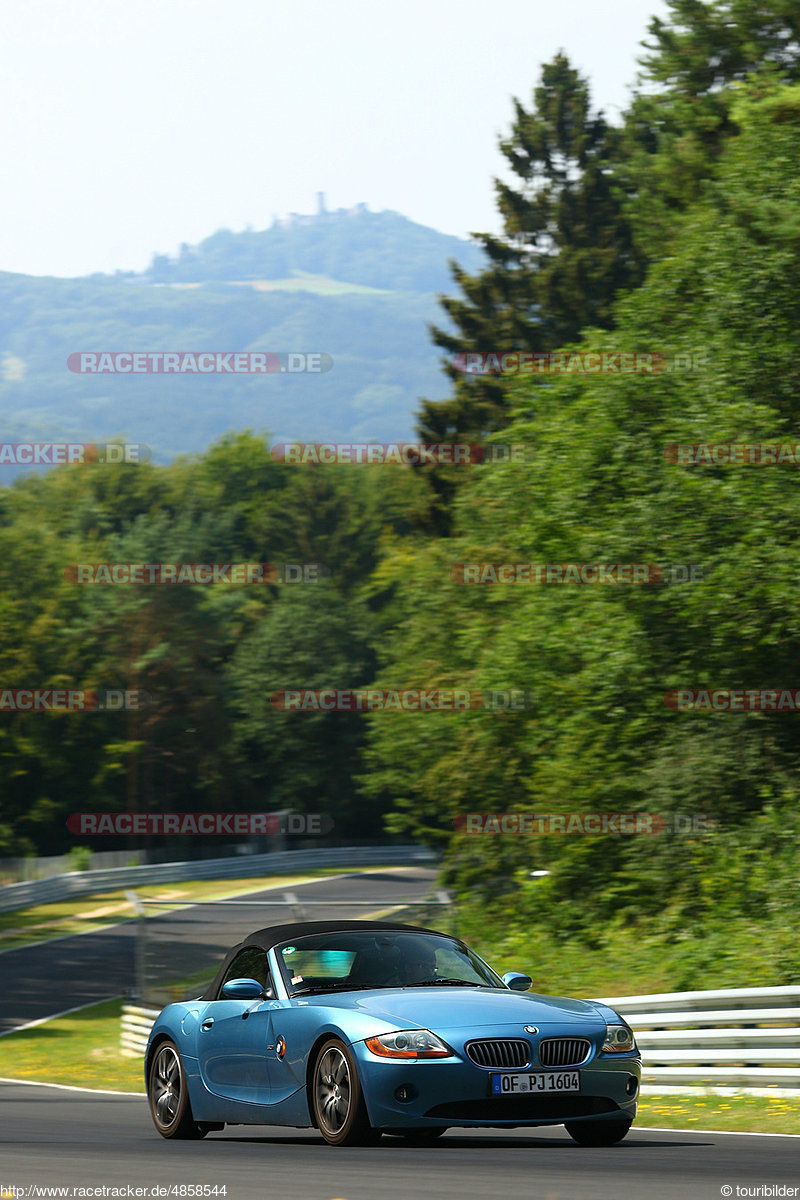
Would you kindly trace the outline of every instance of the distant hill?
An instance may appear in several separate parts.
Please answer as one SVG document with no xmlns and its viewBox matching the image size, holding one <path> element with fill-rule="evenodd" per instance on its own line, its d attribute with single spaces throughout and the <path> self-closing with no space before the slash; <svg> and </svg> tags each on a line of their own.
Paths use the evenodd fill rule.
<svg viewBox="0 0 800 1200">
<path fill-rule="evenodd" d="M 446 267 L 447 258 L 457 258 L 468 271 L 476 270 L 482 260 L 482 252 L 472 244 L 415 223 L 395 212 L 370 213 L 363 204 L 351 208 L 307 216 L 294 214 L 288 218 L 275 221 L 269 230 L 234 233 L 223 229 L 194 247 L 184 245 L 176 259 L 157 255 L 146 277 L 151 282 L 171 283 L 218 280 L 278 280 L 305 273 L 380 289 L 434 293 L 448 290 L 452 282 Z"/>
<path fill-rule="evenodd" d="M 393 212 L 371 213 L 359 205 L 353 210 L 288 218 L 261 232 L 218 232 L 194 247 L 184 245 L 176 258 L 156 256 L 148 271 L 67 280 L 0 273 L 0 441 L 38 439 L 97 441 L 121 435 L 153 447 L 156 458 L 164 462 L 179 453 L 198 452 L 229 429 L 269 431 L 276 440 L 392 440 L 411 436 L 419 398 L 447 395 L 447 385 L 439 369 L 439 353 L 429 340 L 426 321 L 444 322 L 435 294 L 454 290 L 446 261 L 451 258 L 473 273 L 484 261 L 478 246 L 416 224 Z M 321 375 L 170 375 L 75 374 L 66 367 L 70 353 L 107 351 L 250 351 L 324 353 L 333 356 L 333 369 Z M 8 480 L 11 470 L 0 466 L 0 483 Z"/>
</svg>

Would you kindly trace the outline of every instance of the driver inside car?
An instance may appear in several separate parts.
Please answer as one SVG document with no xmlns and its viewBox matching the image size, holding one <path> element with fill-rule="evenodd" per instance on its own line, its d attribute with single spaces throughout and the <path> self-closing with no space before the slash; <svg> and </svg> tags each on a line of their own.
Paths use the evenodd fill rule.
<svg viewBox="0 0 800 1200">
<path fill-rule="evenodd" d="M 436 970 L 435 954 L 427 944 L 421 942 L 402 948 L 397 980 L 395 986 L 411 986 L 417 983 L 435 978 Z"/>
<path fill-rule="evenodd" d="M 362 954 L 350 974 L 349 981 L 359 986 L 386 987 L 410 986 L 435 977 L 436 965 L 434 951 L 425 943 L 421 941 L 399 946 L 395 944 L 379 945 L 369 953 Z"/>
</svg>

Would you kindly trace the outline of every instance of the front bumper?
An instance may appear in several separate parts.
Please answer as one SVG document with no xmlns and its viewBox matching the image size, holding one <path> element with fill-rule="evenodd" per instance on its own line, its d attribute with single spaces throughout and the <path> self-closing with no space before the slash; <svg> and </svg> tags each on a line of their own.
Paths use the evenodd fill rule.
<svg viewBox="0 0 800 1200">
<path fill-rule="evenodd" d="M 641 1074 L 641 1059 L 638 1053 L 604 1054 L 596 1052 L 586 1065 L 579 1067 L 582 1088 L 577 1092 L 493 1096 L 491 1089 L 493 1070 L 475 1065 L 461 1047 L 453 1047 L 456 1052 L 450 1059 L 394 1061 L 373 1055 L 362 1041 L 351 1045 L 358 1062 L 359 1075 L 371 1124 L 376 1128 L 471 1127 L 502 1127 L 558 1125 L 570 1120 L 634 1119 Z"/>
</svg>

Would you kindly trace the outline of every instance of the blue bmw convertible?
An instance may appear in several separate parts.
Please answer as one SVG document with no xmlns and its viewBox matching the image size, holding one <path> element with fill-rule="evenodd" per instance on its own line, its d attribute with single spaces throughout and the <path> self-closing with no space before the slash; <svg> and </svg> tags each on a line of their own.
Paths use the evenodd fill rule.
<svg viewBox="0 0 800 1200">
<path fill-rule="evenodd" d="M 145 1080 L 155 1129 L 165 1138 L 200 1138 L 229 1124 L 316 1127 L 327 1142 L 337 1145 L 366 1144 L 386 1133 L 425 1142 L 453 1127 L 531 1127 L 563 1124 L 576 1143 L 609 1146 L 624 1138 L 634 1118 L 642 1063 L 631 1028 L 616 1012 L 601 1003 L 530 994 L 531 978 L 515 971 L 500 977 L 460 940 L 435 931 L 389 922 L 340 921 L 287 924 L 255 932 L 230 951 L 211 985 L 199 999 L 167 1005 L 154 1023 L 145 1054 Z"/>
</svg>

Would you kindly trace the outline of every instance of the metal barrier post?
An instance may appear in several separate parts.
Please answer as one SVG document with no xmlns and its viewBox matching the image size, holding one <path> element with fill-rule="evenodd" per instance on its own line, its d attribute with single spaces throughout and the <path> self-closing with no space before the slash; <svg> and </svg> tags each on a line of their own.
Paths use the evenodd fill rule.
<svg viewBox="0 0 800 1200">
<path fill-rule="evenodd" d="M 305 912 L 302 904 L 295 893 L 287 891 L 284 895 L 284 899 L 287 904 L 293 905 L 293 910 L 295 918 L 301 922 L 305 920 Z"/>
<path fill-rule="evenodd" d="M 144 998 L 146 990 L 146 910 L 137 893 L 132 890 L 125 890 L 126 898 L 133 908 L 136 914 L 137 920 L 135 952 L 135 973 L 134 994 L 140 1001 Z"/>
</svg>

